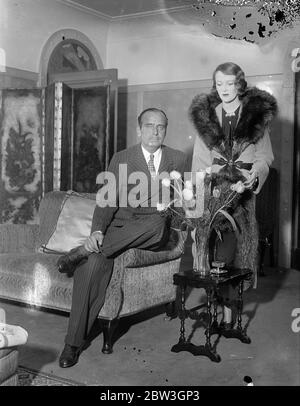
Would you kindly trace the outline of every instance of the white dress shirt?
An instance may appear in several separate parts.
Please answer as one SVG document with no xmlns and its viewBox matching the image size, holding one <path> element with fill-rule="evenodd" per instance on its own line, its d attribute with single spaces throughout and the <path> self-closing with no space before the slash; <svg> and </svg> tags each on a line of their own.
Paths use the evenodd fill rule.
<svg viewBox="0 0 300 406">
<path fill-rule="evenodd" d="M 156 173 L 157 174 L 158 174 L 158 170 L 160 165 L 162 153 L 162 149 L 160 148 L 153 153 L 154 157 L 154 165 Z M 146 150 L 142 145 L 142 151 L 146 161 L 147 164 L 147 166 L 149 161 L 151 153 Z"/>
</svg>

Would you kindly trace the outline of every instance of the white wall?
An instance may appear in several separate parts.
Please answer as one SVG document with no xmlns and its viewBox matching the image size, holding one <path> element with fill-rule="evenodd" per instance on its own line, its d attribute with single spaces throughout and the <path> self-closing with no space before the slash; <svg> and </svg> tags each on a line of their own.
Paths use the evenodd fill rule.
<svg viewBox="0 0 300 406">
<path fill-rule="evenodd" d="M 211 77 L 211 73 L 218 64 L 230 59 L 241 65 L 248 76 L 283 73 L 284 40 L 276 38 L 264 46 L 239 41 L 222 39 L 206 33 L 193 11 L 141 17 L 110 22 L 64 4 L 57 0 L 0 0 L 0 47 L 6 51 L 6 66 L 38 72 L 41 53 L 46 41 L 57 31 L 68 28 L 80 31 L 88 37 L 97 48 L 105 68 L 117 68 L 119 77 L 127 80 L 128 85 L 161 83 L 207 79 Z"/>
<path fill-rule="evenodd" d="M 0 47 L 4 49 L 6 53 L 6 66 L 37 72 L 38 72 L 40 58 L 43 47 L 49 38 L 57 31 L 68 28 L 80 31 L 88 37 L 97 49 L 105 66 L 108 25 L 108 22 L 90 14 L 85 13 L 74 8 L 65 5 L 55 0 L 0 0 Z"/>
<path fill-rule="evenodd" d="M 201 25 L 189 10 L 182 14 L 174 13 L 167 15 L 159 15 L 115 21 L 111 25 L 108 36 L 107 57 L 107 68 L 118 67 L 119 78 L 124 78 L 128 80 L 128 85 L 197 80 L 210 78 L 215 67 L 220 63 L 227 61 L 234 61 L 243 67 L 247 75 L 251 76 L 282 73 L 283 68 L 282 49 L 282 43 L 276 39 L 266 45 L 262 46 L 241 41 L 222 39 L 206 33 Z M 189 24 L 185 23 L 189 17 Z"/>
</svg>

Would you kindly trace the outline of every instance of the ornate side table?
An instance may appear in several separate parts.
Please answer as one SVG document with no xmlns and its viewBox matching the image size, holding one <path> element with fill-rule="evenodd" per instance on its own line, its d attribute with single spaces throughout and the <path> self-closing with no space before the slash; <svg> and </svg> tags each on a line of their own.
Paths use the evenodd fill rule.
<svg viewBox="0 0 300 406">
<path fill-rule="evenodd" d="M 228 269 L 228 272 L 218 275 L 202 275 L 191 270 L 187 272 L 173 274 L 174 284 L 180 286 L 181 300 L 179 313 L 179 317 L 181 321 L 179 342 L 171 348 L 172 352 L 188 351 L 194 355 L 203 355 L 208 357 L 215 362 L 220 362 L 221 358 L 211 343 L 211 337 L 214 333 L 227 338 L 238 338 L 241 342 L 249 344 L 251 341 L 242 325 L 243 297 L 243 283 L 245 279 L 249 278 L 252 274 L 251 270 L 247 269 Z M 185 339 L 185 321 L 188 317 L 194 319 L 198 316 L 197 310 L 200 306 L 191 310 L 185 309 L 185 291 L 187 286 L 197 288 L 204 288 L 206 293 L 206 303 L 207 327 L 205 331 L 206 339 L 205 345 L 195 345 Z M 220 285 L 231 285 L 237 288 L 237 324 L 236 328 L 227 329 L 218 322 L 218 314 L 217 310 Z"/>
</svg>

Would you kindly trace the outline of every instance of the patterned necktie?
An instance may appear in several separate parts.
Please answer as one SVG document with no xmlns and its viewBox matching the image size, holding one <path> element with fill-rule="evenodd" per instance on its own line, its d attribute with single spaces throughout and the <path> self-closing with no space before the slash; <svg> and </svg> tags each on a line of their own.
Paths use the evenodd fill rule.
<svg viewBox="0 0 300 406">
<path fill-rule="evenodd" d="M 156 172 L 154 164 L 154 155 L 152 154 L 150 154 L 150 158 L 148 162 L 148 168 L 150 172 L 152 178 L 154 179 L 156 176 Z"/>
</svg>

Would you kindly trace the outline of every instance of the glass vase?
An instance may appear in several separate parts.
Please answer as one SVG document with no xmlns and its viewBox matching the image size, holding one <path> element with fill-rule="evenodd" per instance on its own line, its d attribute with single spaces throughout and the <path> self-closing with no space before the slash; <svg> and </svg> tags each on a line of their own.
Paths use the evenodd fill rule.
<svg viewBox="0 0 300 406">
<path fill-rule="evenodd" d="M 200 274 L 204 276 L 209 275 L 211 270 L 209 256 L 209 242 L 210 234 L 209 230 L 202 230 L 197 232 L 197 239 L 196 236 L 196 228 L 191 233 L 192 238 L 194 242 L 193 242 L 192 246 L 193 264 L 193 271 Z"/>
</svg>

